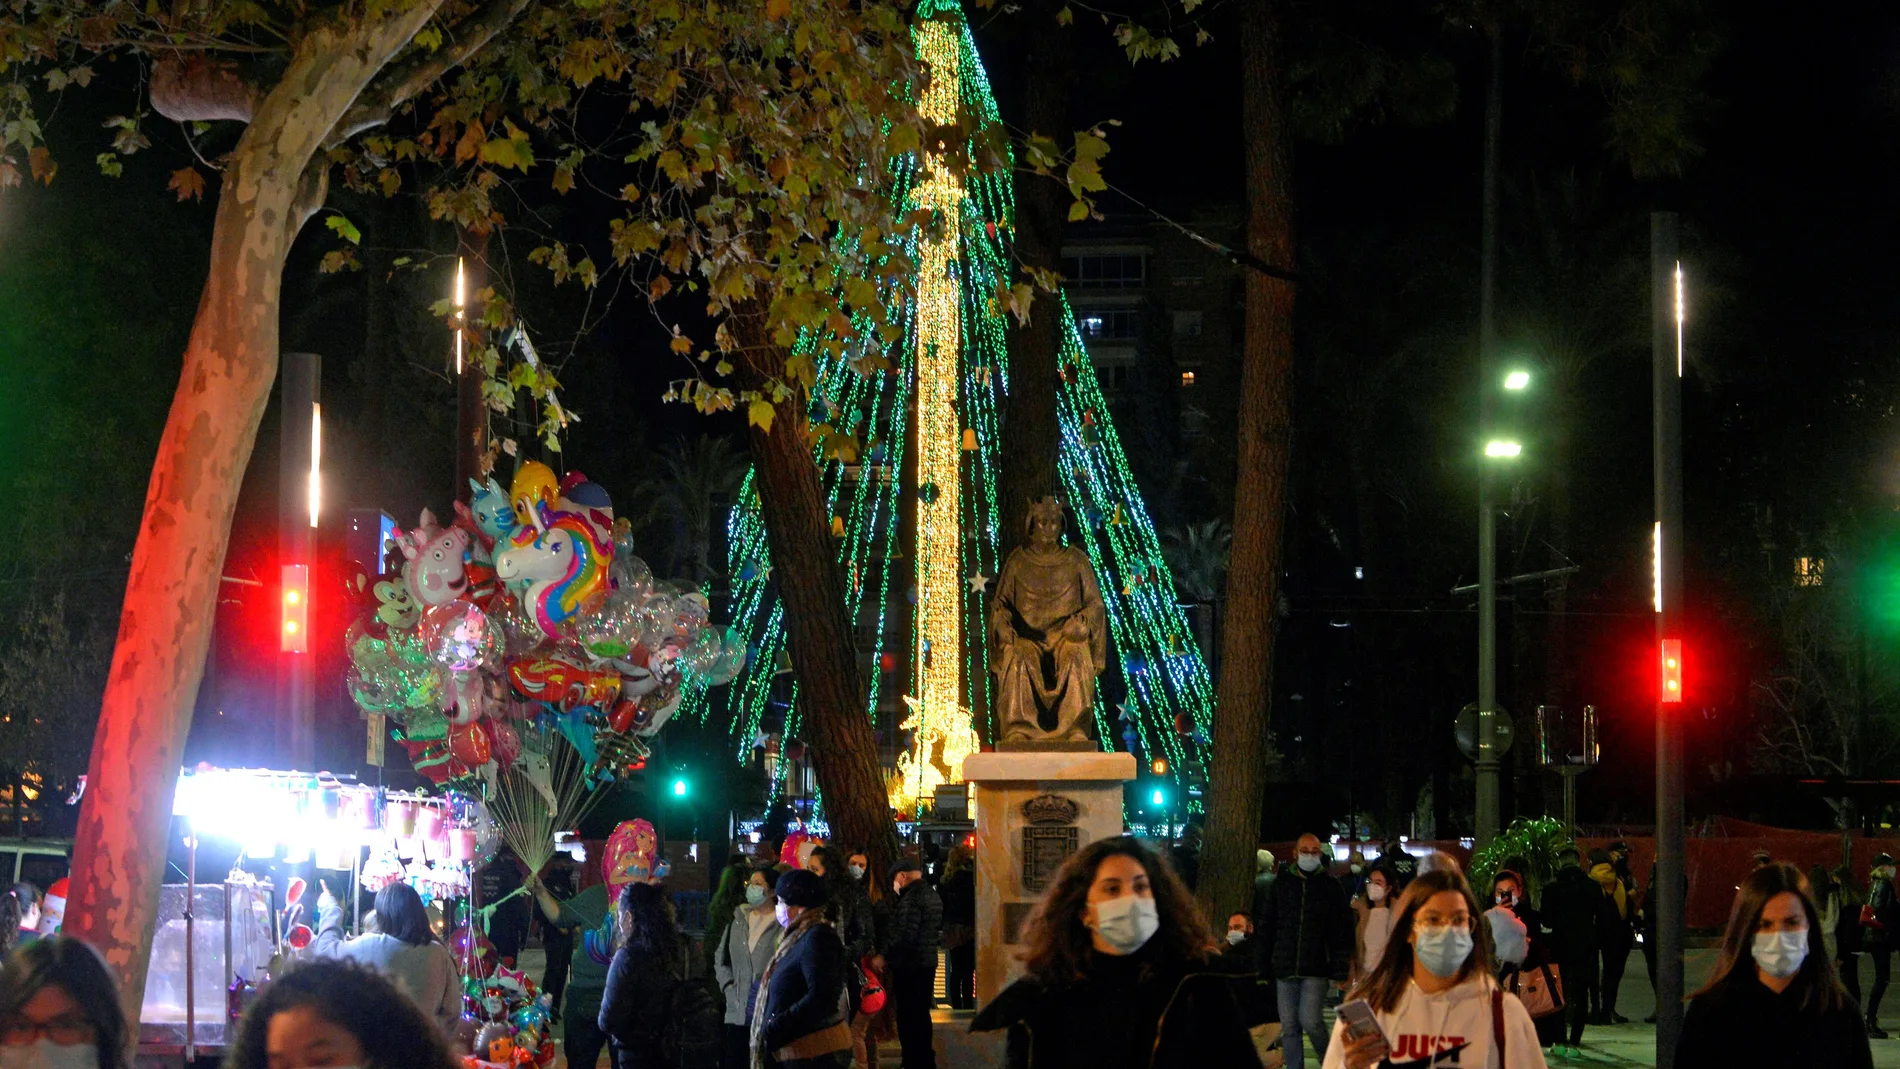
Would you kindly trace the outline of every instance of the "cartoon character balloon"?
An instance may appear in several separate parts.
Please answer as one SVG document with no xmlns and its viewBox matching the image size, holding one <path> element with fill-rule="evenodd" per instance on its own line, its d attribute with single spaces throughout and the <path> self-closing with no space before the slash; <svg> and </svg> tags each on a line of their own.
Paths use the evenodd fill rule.
<svg viewBox="0 0 1900 1069">
<path fill-rule="evenodd" d="M 649 881 L 652 877 L 658 851 L 657 836 L 654 826 L 644 819 L 636 819 L 619 824 L 609 836 L 603 851 L 603 877 L 609 888 L 615 891 L 629 883 Z"/>
<path fill-rule="evenodd" d="M 612 554 L 612 543 L 602 540 L 593 524 L 580 514 L 541 507 L 533 514 L 534 526 L 517 529 L 508 548 L 496 554 L 496 573 L 507 583 L 547 638 L 561 638 L 561 625 L 577 616 L 587 604 L 605 594 Z"/>
<path fill-rule="evenodd" d="M 473 521 L 491 543 L 506 540 L 519 524 L 508 493 L 504 492 L 496 480 L 492 476 L 483 484 L 471 479 L 472 499 L 468 506 Z"/>
<path fill-rule="evenodd" d="M 465 567 L 469 545 L 469 534 L 458 527 L 440 528 L 432 512 L 424 508 L 417 529 L 398 536 L 399 546 L 406 560 L 402 573 L 406 586 L 416 602 L 425 607 L 444 605 L 462 596 L 467 586 Z"/>
</svg>

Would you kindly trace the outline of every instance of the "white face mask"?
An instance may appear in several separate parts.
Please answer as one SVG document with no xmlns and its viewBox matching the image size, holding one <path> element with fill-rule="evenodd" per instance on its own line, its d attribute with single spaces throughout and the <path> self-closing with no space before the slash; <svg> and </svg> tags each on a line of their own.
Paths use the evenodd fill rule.
<svg viewBox="0 0 1900 1069">
<path fill-rule="evenodd" d="M 1752 955 L 1757 965 L 1770 976 L 1782 978 L 1794 975 L 1801 967 L 1808 953 L 1808 932 L 1804 930 L 1777 932 L 1758 932 L 1753 936 Z"/>
<path fill-rule="evenodd" d="M 1230 930 L 1225 935 L 1229 944 L 1237 946 L 1246 939 L 1247 933 L 1243 930 Z"/>
<path fill-rule="evenodd" d="M 1349 870 L 1351 874 L 1358 875 L 1363 871 L 1364 866 L 1360 864 L 1355 863 L 1349 865 Z"/>
<path fill-rule="evenodd" d="M 850 875 L 853 880 L 863 880 L 866 870 L 864 866 L 855 864 L 847 866 Z"/>
<path fill-rule="evenodd" d="M 97 1046 L 93 1044 L 60 1045 L 43 1036 L 31 1044 L 16 1046 L 0 1044 L 0 1069 L 97 1069 L 100 1063 Z"/>
<path fill-rule="evenodd" d="M 780 901 L 775 904 L 775 916 L 779 925 L 783 928 L 788 928 L 791 922 L 788 912 L 788 907 L 785 902 Z"/>
<path fill-rule="evenodd" d="M 1318 871 L 1322 864 L 1321 859 L 1318 855 L 1302 853 L 1298 856 L 1297 863 L 1298 867 L 1302 872 L 1311 873 Z"/>
<path fill-rule="evenodd" d="M 1127 955 L 1136 952 L 1155 934 L 1159 927 L 1158 912 L 1152 897 L 1139 897 L 1131 894 L 1103 901 L 1095 906 L 1096 921 L 1095 930 L 1114 955 Z"/>
<path fill-rule="evenodd" d="M 1368 884 L 1366 890 L 1369 900 L 1375 903 L 1382 901 L 1386 897 L 1387 891 L 1387 887 L 1382 884 Z"/>
</svg>

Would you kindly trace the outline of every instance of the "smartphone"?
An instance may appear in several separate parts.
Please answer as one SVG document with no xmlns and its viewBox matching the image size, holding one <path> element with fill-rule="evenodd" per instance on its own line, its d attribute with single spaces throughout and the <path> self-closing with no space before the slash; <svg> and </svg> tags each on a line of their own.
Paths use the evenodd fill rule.
<svg viewBox="0 0 1900 1069">
<path fill-rule="evenodd" d="M 1389 1047 L 1389 1043 L 1386 1039 L 1373 1011 L 1365 999 L 1356 999 L 1341 1004 L 1338 1009 L 1338 1016 L 1344 1023 L 1347 1039 L 1355 1040 L 1374 1035 Z"/>
</svg>

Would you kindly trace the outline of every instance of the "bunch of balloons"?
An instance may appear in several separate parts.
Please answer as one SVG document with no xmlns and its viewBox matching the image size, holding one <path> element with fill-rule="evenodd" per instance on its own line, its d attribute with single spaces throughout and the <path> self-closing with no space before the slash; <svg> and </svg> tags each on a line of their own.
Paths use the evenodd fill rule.
<svg viewBox="0 0 1900 1069">
<path fill-rule="evenodd" d="M 658 579 L 633 551 L 629 524 L 616 520 L 608 494 L 576 472 L 561 480 L 544 463 L 523 462 L 506 494 L 494 479 L 472 484 L 474 496 L 445 528 L 425 509 L 416 528 L 397 535 L 405 562 L 399 575 L 356 579 L 367 611 L 346 630 L 349 693 L 362 711 L 388 717 L 417 770 L 439 784 L 466 779 L 487 782 L 522 756 L 525 743 L 553 725 L 607 777 L 640 767 L 647 744 L 678 708 L 683 688 L 731 682 L 746 665 L 747 645 L 737 630 L 711 625 L 707 600 L 698 590 Z"/>
</svg>

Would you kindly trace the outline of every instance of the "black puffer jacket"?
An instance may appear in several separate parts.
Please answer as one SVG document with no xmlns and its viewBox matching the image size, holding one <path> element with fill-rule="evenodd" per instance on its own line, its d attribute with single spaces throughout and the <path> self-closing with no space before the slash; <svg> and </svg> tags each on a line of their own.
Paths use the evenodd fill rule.
<svg viewBox="0 0 1900 1069">
<path fill-rule="evenodd" d="M 1308 875 L 1295 866 L 1287 866 L 1273 883 L 1265 910 L 1255 919 L 1260 975 L 1281 979 L 1314 977 L 1347 980 L 1354 952 L 1356 923 L 1348 900 L 1338 880 L 1322 870 Z"/>
<path fill-rule="evenodd" d="M 882 953 L 889 967 L 895 970 L 932 968 L 936 966 L 942 936 L 943 908 L 938 892 L 925 881 L 917 878 L 894 898 Z"/>
<path fill-rule="evenodd" d="M 1258 1069 L 1259 1062 L 1232 992 L 1233 977 L 1216 962 L 1170 963 L 1155 961 L 1152 947 L 1126 958 L 1094 953 L 1086 979 L 1072 984 L 1050 985 L 1031 979 L 1018 980 L 978 1012 L 971 1031 L 1008 1030 L 1006 1069 Z"/>
</svg>

